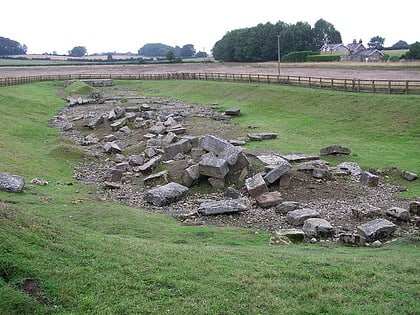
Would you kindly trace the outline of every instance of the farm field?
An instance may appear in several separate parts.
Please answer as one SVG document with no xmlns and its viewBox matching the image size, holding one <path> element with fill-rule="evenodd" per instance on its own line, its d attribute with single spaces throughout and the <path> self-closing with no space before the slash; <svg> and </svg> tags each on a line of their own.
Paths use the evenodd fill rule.
<svg viewBox="0 0 420 315">
<path fill-rule="evenodd" d="M 46 177 L 50 184 L 46 186 L 28 185 L 23 194 L 0 193 L 0 314 L 297 314 L 416 314 L 419 307 L 418 235 L 411 235 L 377 248 L 370 247 L 352 248 L 328 242 L 295 244 L 288 246 L 268 246 L 269 233 L 253 228 L 202 226 L 184 226 L 171 217 L 120 204 L 98 194 L 99 187 L 82 185 L 73 178 L 74 169 L 86 157 L 85 153 L 48 124 L 66 103 L 56 95 L 62 95 L 63 82 L 45 82 L 11 87 L 0 87 L 0 122 L 4 128 L 0 141 L 0 169 L 32 177 Z M 350 158 L 366 168 L 395 166 L 418 172 L 419 96 L 393 95 L 370 95 L 253 84 L 249 85 L 217 82 L 130 81 L 116 82 L 115 93 L 122 91 L 152 97 L 176 98 L 192 104 L 210 105 L 217 103 L 223 108 L 241 106 L 244 114 L 232 123 L 238 128 L 256 127 L 260 131 L 277 131 L 280 136 L 278 140 L 253 144 L 251 148 L 313 153 L 326 143 L 338 142 L 348 144 L 354 151 Z M 419 195 L 418 181 L 409 184 L 408 199 Z M 109 68 L 68 68 L 64 71 L 102 71 Z M 22 288 L 31 283 L 36 295 L 27 295 Z M 272 71 L 276 71 L 275 65 L 264 65 Z M 254 72 L 254 65 L 244 67 Z M 112 71 L 128 70 L 123 66 Z"/>
<path fill-rule="evenodd" d="M 122 74 L 155 73 L 180 73 L 184 72 L 195 73 L 211 73 L 258 74 L 269 74 L 276 75 L 278 72 L 277 63 L 273 62 L 263 63 L 216 63 L 194 63 L 172 64 L 144 65 L 134 65 L 130 64 L 124 65 L 63 65 L 57 66 L 51 65 L 35 66 L 37 65 L 27 66 L 23 65 L 19 66 L 4 66 L 0 67 L 0 77 L 12 77 L 38 75 L 79 74 Z M 357 63 L 331 63 L 325 64 L 313 63 L 291 64 L 281 64 L 281 75 L 315 77 L 344 79 L 395 80 L 420 80 L 420 62 L 411 62 L 409 63 L 377 63 L 373 64 Z"/>
</svg>

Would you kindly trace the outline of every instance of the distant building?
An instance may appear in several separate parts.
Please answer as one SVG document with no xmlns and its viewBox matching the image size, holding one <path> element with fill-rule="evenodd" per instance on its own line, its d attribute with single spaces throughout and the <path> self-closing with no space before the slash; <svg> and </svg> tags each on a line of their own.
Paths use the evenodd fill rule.
<svg viewBox="0 0 420 315">
<path fill-rule="evenodd" d="M 341 61 L 350 61 L 367 62 L 371 62 L 380 61 L 384 55 L 382 52 L 376 49 L 366 49 L 362 43 L 362 40 L 359 41 L 353 40 L 354 41 L 346 46 L 343 44 L 325 44 L 321 47 L 320 52 L 322 54 L 337 54 L 341 56 Z"/>
</svg>

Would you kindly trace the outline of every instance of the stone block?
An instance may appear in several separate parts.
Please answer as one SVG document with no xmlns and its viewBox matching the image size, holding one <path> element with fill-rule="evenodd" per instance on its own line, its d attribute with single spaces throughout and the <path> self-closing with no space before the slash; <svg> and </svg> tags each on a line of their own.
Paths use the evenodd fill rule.
<svg viewBox="0 0 420 315">
<path fill-rule="evenodd" d="M 269 139 L 273 139 L 277 138 L 277 134 L 275 133 L 252 133 L 247 135 L 250 141 L 260 141 Z"/>
<path fill-rule="evenodd" d="M 353 208 L 352 211 L 352 215 L 359 220 L 362 220 L 370 218 L 375 218 L 381 215 L 381 208 L 369 205 L 366 205 L 368 206 L 357 208 Z"/>
<path fill-rule="evenodd" d="M 217 158 L 214 154 L 205 154 L 207 155 L 203 156 L 199 163 L 200 169 L 200 174 L 205 176 L 217 178 L 222 179 L 228 174 L 229 170 L 227 162 L 225 160 Z"/>
<path fill-rule="evenodd" d="M 387 214 L 399 220 L 404 221 L 408 221 L 410 218 L 410 213 L 408 209 L 406 209 L 398 207 L 392 207 L 386 210 L 386 214 Z"/>
<path fill-rule="evenodd" d="M 305 219 L 304 224 L 302 229 L 307 238 L 328 238 L 333 236 L 334 234 L 334 229 L 332 225 L 327 220 L 318 218 L 310 218 L 306 220 Z"/>
<path fill-rule="evenodd" d="M 299 209 L 288 212 L 286 218 L 288 222 L 292 225 L 296 226 L 303 225 L 305 221 L 306 220 L 312 218 L 317 218 L 319 217 L 319 213 L 315 210 L 308 208 L 301 208 L 303 209 Z"/>
<path fill-rule="evenodd" d="M 364 172 L 363 171 L 360 180 L 361 184 L 365 186 L 372 187 L 377 187 L 379 184 L 379 176 L 373 174 L 367 171 Z"/>
<path fill-rule="evenodd" d="M 293 228 L 291 229 L 282 229 L 276 232 L 275 234 L 280 237 L 284 236 L 294 243 L 304 242 L 305 234 L 302 229 L 297 229 Z"/>
<path fill-rule="evenodd" d="M 144 186 L 147 187 L 161 185 L 167 184 L 168 182 L 168 173 L 165 169 L 164 171 L 158 172 L 145 177 L 143 180 Z"/>
<path fill-rule="evenodd" d="M 246 179 L 245 182 L 246 187 L 248 192 L 250 196 L 255 197 L 264 193 L 268 192 L 268 189 L 265 181 L 261 174 L 257 174 L 254 176 Z"/>
<path fill-rule="evenodd" d="M 227 146 L 232 146 L 230 143 L 224 140 L 219 138 L 212 135 L 206 135 L 201 138 L 200 146 L 205 150 L 209 152 L 211 152 L 218 156 L 220 153 L 224 151 Z"/>
<path fill-rule="evenodd" d="M 219 189 L 223 189 L 225 186 L 225 181 L 222 179 L 210 177 L 208 180 L 209 184 L 214 188 Z"/>
<path fill-rule="evenodd" d="M 187 160 L 183 159 L 179 160 L 172 160 L 165 162 L 168 173 L 169 177 L 170 177 L 171 181 L 178 182 L 182 182 L 182 177 L 185 170 L 189 165 Z M 185 185 L 189 187 L 191 186 L 189 185 Z"/>
<path fill-rule="evenodd" d="M 233 213 L 240 212 L 248 210 L 248 209 L 247 205 L 239 200 L 234 200 L 230 199 L 232 200 L 226 200 L 211 202 L 207 202 L 200 204 L 199 210 L 198 210 L 200 214 L 205 215 L 213 215 L 229 213 Z"/>
<path fill-rule="evenodd" d="M 231 116 L 239 116 L 240 114 L 241 109 L 239 108 L 229 108 L 231 109 L 227 109 L 225 112 L 226 115 Z"/>
<path fill-rule="evenodd" d="M 396 229 L 396 225 L 389 221 L 385 219 L 377 219 L 368 222 L 364 224 L 357 226 L 357 230 L 359 234 L 365 238 L 367 242 L 373 242 L 373 241 L 388 237 L 392 235 Z"/>
<path fill-rule="evenodd" d="M 275 206 L 279 204 L 282 200 L 280 192 L 276 191 L 272 191 L 274 192 L 267 192 L 256 197 L 256 200 L 259 206 L 263 208 L 267 208 Z"/>
<path fill-rule="evenodd" d="M 197 181 L 199 180 L 200 176 L 200 171 L 199 166 L 198 164 L 194 164 L 185 169 L 182 174 L 181 177 L 182 182 L 185 186 L 190 187 Z"/>
<path fill-rule="evenodd" d="M 163 186 L 146 191 L 144 195 L 144 200 L 147 202 L 152 204 L 156 206 L 165 206 L 181 199 L 188 193 L 189 189 L 186 187 L 177 183 L 172 182 Z"/>
<path fill-rule="evenodd" d="M 406 180 L 409 181 L 414 181 L 418 177 L 416 173 L 406 171 L 402 171 L 401 173 L 401 177 Z"/>
<path fill-rule="evenodd" d="M 330 170 L 321 168 L 314 168 L 313 170 L 312 177 L 316 178 L 317 179 L 328 180 L 332 178 L 332 174 Z"/>
<path fill-rule="evenodd" d="M 124 116 L 123 118 L 121 118 L 115 121 L 110 125 L 112 130 L 112 131 L 116 131 L 123 127 L 127 124 L 127 120 Z"/>
<path fill-rule="evenodd" d="M 104 148 L 104 152 L 109 153 L 121 153 L 122 151 L 122 150 L 119 145 L 115 142 L 106 142 L 104 145 L 103 150 Z"/>
<path fill-rule="evenodd" d="M 410 213 L 419 215 L 420 213 L 420 201 L 414 200 L 415 201 L 411 201 L 409 205 L 410 209 Z"/>
<path fill-rule="evenodd" d="M 264 176 L 264 179 L 268 186 L 279 180 L 281 176 L 287 173 L 291 168 L 290 162 L 284 161 L 279 164 L 275 165 L 275 167 Z"/>
<path fill-rule="evenodd" d="M 94 129 L 100 125 L 104 122 L 104 119 L 103 114 L 98 114 L 100 115 L 97 115 L 89 121 L 87 127 L 91 129 Z"/>
<path fill-rule="evenodd" d="M 339 155 L 337 154 L 343 155 L 347 155 L 351 154 L 351 150 L 349 148 L 343 147 L 339 145 L 334 145 L 320 149 L 320 155 L 324 156 L 327 155 Z"/>
<path fill-rule="evenodd" d="M 283 202 L 277 205 L 275 209 L 276 212 L 282 214 L 286 214 L 291 211 L 298 209 L 300 206 L 299 202 L 291 201 L 283 201 Z"/>
</svg>

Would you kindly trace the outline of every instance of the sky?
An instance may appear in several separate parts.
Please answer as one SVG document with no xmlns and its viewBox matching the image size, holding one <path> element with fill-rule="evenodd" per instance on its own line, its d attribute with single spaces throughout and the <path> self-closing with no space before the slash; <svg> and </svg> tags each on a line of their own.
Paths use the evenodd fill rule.
<svg viewBox="0 0 420 315">
<path fill-rule="evenodd" d="M 52 0 L 8 0 L 1 3 L 0 10 L 0 36 L 15 40 L 28 46 L 28 53 L 50 53 L 67 54 L 74 46 L 85 46 L 89 54 L 107 52 L 128 52 L 137 53 L 140 47 L 148 43 L 161 43 L 172 46 L 194 45 L 196 51 L 205 51 L 210 53 L 215 43 L 229 31 L 269 22 L 273 24 L 279 21 L 291 24 L 301 21 L 309 23 L 312 27 L 321 18 L 332 24 L 340 32 L 344 45 L 361 38 L 366 45 L 373 36 L 385 37 L 385 46 L 391 46 L 401 39 L 410 44 L 420 40 L 419 24 L 417 23 L 420 1 L 416 0 L 409 0 L 398 2 L 356 0 L 348 1 L 326 0 L 277 0 L 241 1 L 215 0 L 210 1 L 190 0 L 108 0 L 72 0 L 68 1 Z"/>
</svg>

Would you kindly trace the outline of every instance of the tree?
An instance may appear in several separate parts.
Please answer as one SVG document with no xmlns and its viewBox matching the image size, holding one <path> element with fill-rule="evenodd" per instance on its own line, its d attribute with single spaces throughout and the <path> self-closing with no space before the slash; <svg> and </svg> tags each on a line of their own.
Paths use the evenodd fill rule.
<svg viewBox="0 0 420 315">
<path fill-rule="evenodd" d="M 315 24 L 313 30 L 313 43 L 314 45 L 312 50 L 318 50 L 325 44 L 337 44 L 342 43 L 341 34 L 335 29 L 334 25 L 320 18 Z"/>
<path fill-rule="evenodd" d="M 143 56 L 152 57 L 165 57 L 169 50 L 174 50 L 174 48 L 170 46 L 160 43 L 148 43 L 142 47 L 138 50 L 138 54 Z"/>
<path fill-rule="evenodd" d="M 406 54 L 406 58 L 409 59 L 414 59 L 419 60 L 420 58 L 420 42 L 416 42 L 409 46 L 409 50 Z"/>
<path fill-rule="evenodd" d="M 81 57 L 86 55 L 87 54 L 87 50 L 86 47 L 82 46 L 77 46 L 68 52 L 70 57 Z"/>
<path fill-rule="evenodd" d="M 367 44 L 370 49 L 375 49 L 382 50 L 384 47 L 385 38 L 378 36 L 374 36 L 376 37 L 372 37 L 369 43 Z"/>
<path fill-rule="evenodd" d="M 200 51 L 196 53 L 195 56 L 195 57 L 200 58 L 206 58 L 208 57 L 207 53 L 203 51 Z"/>
<path fill-rule="evenodd" d="M 181 49 L 179 55 L 182 58 L 189 58 L 193 57 L 196 52 L 194 45 L 190 44 L 186 44 L 188 45 L 184 45 Z"/>
<path fill-rule="evenodd" d="M 23 45 L 16 41 L 4 37 L 0 37 L 0 55 L 13 55 L 26 54 L 27 50 L 27 46 Z"/>
<path fill-rule="evenodd" d="M 409 49 L 409 44 L 406 42 L 402 40 L 399 40 L 399 41 L 395 43 L 395 44 L 390 47 L 393 49 Z"/>
<path fill-rule="evenodd" d="M 171 63 L 175 61 L 176 57 L 175 51 L 174 49 L 170 49 L 166 54 L 166 57 Z"/>
</svg>

